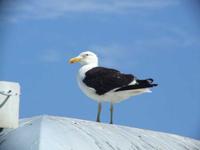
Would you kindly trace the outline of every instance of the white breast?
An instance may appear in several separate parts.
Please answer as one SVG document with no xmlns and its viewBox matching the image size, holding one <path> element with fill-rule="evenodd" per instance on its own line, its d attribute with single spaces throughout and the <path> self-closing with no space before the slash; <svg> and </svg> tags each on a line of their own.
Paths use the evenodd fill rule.
<svg viewBox="0 0 200 150">
<path fill-rule="evenodd" d="M 89 87 L 84 84 L 86 83 L 83 83 L 83 79 L 85 78 L 85 73 L 89 70 L 97 66 L 91 65 L 85 65 L 83 66 L 79 69 L 79 71 L 77 77 L 77 81 L 80 88 L 83 92 L 85 94 L 92 99 L 96 101 L 102 101 L 102 96 L 97 95 L 95 89 Z"/>
</svg>

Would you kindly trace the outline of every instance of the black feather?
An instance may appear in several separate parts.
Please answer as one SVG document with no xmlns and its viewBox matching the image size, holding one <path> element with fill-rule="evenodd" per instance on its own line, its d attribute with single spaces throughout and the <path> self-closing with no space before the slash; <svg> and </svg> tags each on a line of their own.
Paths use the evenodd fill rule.
<svg viewBox="0 0 200 150">
<path fill-rule="evenodd" d="M 129 90 L 140 89 L 147 88 L 151 88 L 156 86 L 159 84 L 152 84 L 153 80 L 154 79 L 147 79 L 145 80 L 136 80 L 137 83 L 133 85 L 129 85 L 125 87 L 120 88 L 116 90 L 115 91 L 115 92 Z"/>
<path fill-rule="evenodd" d="M 127 86 L 136 78 L 133 75 L 129 74 L 124 74 L 120 72 L 117 70 L 108 68 L 100 67 L 96 67 L 86 72 L 86 75 L 83 81 L 86 85 L 95 89 L 97 94 L 102 95 L 114 89 Z"/>
</svg>

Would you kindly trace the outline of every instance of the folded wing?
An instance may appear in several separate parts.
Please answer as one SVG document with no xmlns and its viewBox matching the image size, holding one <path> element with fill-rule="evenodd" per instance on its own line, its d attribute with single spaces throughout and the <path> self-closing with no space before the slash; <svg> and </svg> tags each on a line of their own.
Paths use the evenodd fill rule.
<svg viewBox="0 0 200 150">
<path fill-rule="evenodd" d="M 100 95 L 102 95 L 114 89 L 121 88 L 128 86 L 131 83 L 136 79 L 133 75 L 129 74 L 124 74 L 117 70 L 108 68 L 100 67 L 96 67 L 86 72 L 86 75 L 84 79 L 83 80 L 84 83 L 88 86 L 95 89 L 97 94 Z"/>
</svg>

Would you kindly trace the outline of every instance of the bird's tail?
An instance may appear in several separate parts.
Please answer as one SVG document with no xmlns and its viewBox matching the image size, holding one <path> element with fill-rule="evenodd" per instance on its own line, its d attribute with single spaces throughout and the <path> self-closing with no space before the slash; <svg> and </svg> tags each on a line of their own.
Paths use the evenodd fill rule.
<svg viewBox="0 0 200 150">
<path fill-rule="evenodd" d="M 130 85 L 120 88 L 116 90 L 115 91 L 115 92 L 120 91 L 131 90 L 142 89 L 146 89 L 154 87 L 158 85 L 159 84 L 154 84 L 153 81 L 153 79 L 149 78 L 150 79 L 140 80 L 136 80 L 136 84 L 132 85 Z"/>
<path fill-rule="evenodd" d="M 153 87 L 158 85 L 159 84 L 154 84 L 153 82 L 154 80 L 150 78 L 149 79 L 141 80 L 137 80 L 138 85 L 141 87 L 148 88 Z"/>
</svg>

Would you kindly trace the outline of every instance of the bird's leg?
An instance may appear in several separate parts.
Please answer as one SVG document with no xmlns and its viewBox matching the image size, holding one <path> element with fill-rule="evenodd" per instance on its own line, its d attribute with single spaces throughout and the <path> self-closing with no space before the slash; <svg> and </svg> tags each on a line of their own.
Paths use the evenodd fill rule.
<svg viewBox="0 0 200 150">
<path fill-rule="evenodd" d="M 0 128 L 0 132 L 2 132 L 4 128 Z"/>
<path fill-rule="evenodd" d="M 110 106 L 110 124 L 113 124 L 113 112 L 114 106 L 113 108 L 113 103 L 111 103 Z"/>
<path fill-rule="evenodd" d="M 98 104 L 98 110 L 96 122 L 100 122 L 100 117 L 102 106 L 100 102 Z"/>
</svg>

